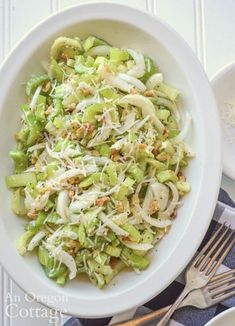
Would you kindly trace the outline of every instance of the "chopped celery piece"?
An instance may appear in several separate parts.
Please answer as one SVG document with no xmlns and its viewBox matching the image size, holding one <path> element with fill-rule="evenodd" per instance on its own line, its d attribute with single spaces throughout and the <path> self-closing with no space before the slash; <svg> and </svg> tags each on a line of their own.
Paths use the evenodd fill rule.
<svg viewBox="0 0 235 326">
<path fill-rule="evenodd" d="M 153 74 L 155 74 L 158 70 L 155 64 L 151 58 L 147 57 L 144 58 L 145 62 L 145 72 L 143 76 L 142 78 L 141 76 L 141 80 L 144 84 Z"/>
<path fill-rule="evenodd" d="M 16 243 L 16 247 L 20 255 L 24 255 L 27 251 L 27 246 L 30 240 L 35 234 L 36 232 L 32 230 L 24 232 L 17 240 Z"/>
<path fill-rule="evenodd" d="M 40 263 L 48 269 L 50 270 L 54 267 L 55 263 L 55 261 L 53 257 L 50 254 L 46 248 L 42 245 L 40 245 L 38 249 L 38 258 Z"/>
<path fill-rule="evenodd" d="M 117 247 L 109 245 L 108 245 L 105 250 L 105 252 L 109 255 L 113 257 L 120 257 L 120 256 L 122 249 L 121 247 Z"/>
<path fill-rule="evenodd" d="M 152 243 L 154 239 L 154 235 L 150 232 L 147 230 L 145 230 L 142 234 L 143 243 L 147 243 L 151 244 Z"/>
<path fill-rule="evenodd" d="M 94 260 L 88 260 L 87 262 L 89 269 L 92 273 L 95 272 L 99 273 L 103 275 L 110 275 L 112 272 L 112 270 L 110 266 L 108 265 L 103 265 L 99 264 Z"/>
<path fill-rule="evenodd" d="M 100 151 L 100 155 L 103 156 L 107 157 L 109 158 L 111 154 L 111 150 L 109 145 L 105 144 L 103 144 L 102 146 L 101 144 L 99 151 Z"/>
<path fill-rule="evenodd" d="M 166 109 L 160 109 L 162 110 L 157 110 L 156 113 L 157 117 L 165 123 L 169 122 L 168 121 L 168 119 L 170 115 L 170 111 Z"/>
<path fill-rule="evenodd" d="M 54 58 L 52 58 L 51 63 L 50 69 L 52 77 L 57 80 L 57 81 L 61 83 L 63 80 L 64 76 L 64 72 L 63 70 Z"/>
<path fill-rule="evenodd" d="M 138 231 L 136 227 L 129 223 L 125 223 L 127 224 L 122 225 L 122 228 L 129 233 L 128 238 L 130 238 L 131 241 L 135 242 L 139 242 L 141 239 L 141 235 L 139 231 Z"/>
<path fill-rule="evenodd" d="M 114 267 L 112 267 L 112 273 L 110 275 L 106 275 L 105 278 L 106 285 L 107 284 L 109 284 L 112 279 L 123 269 L 125 268 L 125 265 L 122 260 L 118 259 L 115 263 L 114 265 L 113 263 Z"/>
<path fill-rule="evenodd" d="M 14 213 L 18 215 L 26 215 L 27 213 L 27 211 L 24 205 L 23 199 L 21 195 L 21 191 L 20 189 L 16 189 L 15 191 L 14 189 L 12 196 L 11 207 Z"/>
<path fill-rule="evenodd" d="M 190 190 L 190 186 L 188 182 L 184 181 L 177 181 L 176 184 L 176 186 L 179 191 L 181 195 L 188 193 Z"/>
<path fill-rule="evenodd" d="M 37 88 L 39 86 L 45 82 L 50 80 L 50 78 L 49 76 L 45 74 L 46 75 L 33 76 L 30 78 L 26 84 L 26 95 L 29 96 L 33 95 L 33 94 Z"/>
<path fill-rule="evenodd" d="M 116 62 L 125 61 L 129 59 L 129 53 L 127 51 L 118 49 L 119 48 L 111 47 L 110 50 L 110 60 Z"/>
<path fill-rule="evenodd" d="M 117 184 L 118 180 L 116 168 L 116 165 L 113 163 L 109 163 L 111 164 L 107 165 L 106 169 L 108 176 L 109 182 L 111 186 L 115 186 Z"/>
<path fill-rule="evenodd" d="M 18 172 L 24 171 L 28 166 L 28 158 L 27 154 L 26 154 L 21 150 L 17 150 L 17 149 L 9 152 L 10 157 L 14 160 L 15 166 L 15 171 Z"/>
<path fill-rule="evenodd" d="M 90 49 L 95 46 L 104 45 L 108 44 L 105 41 L 94 36 L 90 36 L 84 40 L 82 44 L 84 49 L 86 52 Z"/>
<path fill-rule="evenodd" d="M 57 277 L 56 282 L 57 284 L 62 286 L 66 283 L 68 276 L 68 271 L 65 271 L 65 272 Z"/>
<path fill-rule="evenodd" d="M 116 100 L 114 99 L 120 99 L 120 95 L 115 92 L 115 91 L 110 88 L 101 88 L 103 89 L 99 90 L 99 92 L 104 98 Z"/>
<path fill-rule="evenodd" d="M 80 182 L 79 187 L 82 188 L 86 188 L 97 182 L 104 182 L 105 178 L 105 174 L 99 173 L 95 173 L 87 177 L 83 180 Z"/>
<path fill-rule="evenodd" d="M 135 182 L 136 181 L 128 177 L 124 180 L 124 181 L 119 190 L 117 194 L 115 195 L 116 199 L 121 201 L 122 200 L 128 195 L 132 193 L 133 191 L 132 185 L 133 186 Z"/>
<path fill-rule="evenodd" d="M 135 268 L 137 268 L 141 270 L 146 269 L 149 265 L 150 262 L 148 258 L 146 257 L 142 257 L 135 254 L 132 250 L 128 248 L 125 248 L 122 250 L 121 257 L 126 264 Z"/>
<path fill-rule="evenodd" d="M 139 167 L 138 166 L 137 164 L 134 164 L 128 169 L 128 173 L 130 173 L 131 177 L 138 182 L 141 182 L 144 178 L 144 174 L 143 170 Z"/>
<path fill-rule="evenodd" d="M 163 183 L 165 182 L 172 181 L 173 183 L 178 181 L 178 178 L 174 171 L 170 170 L 164 170 L 166 171 L 162 171 L 157 174 L 157 178 L 159 182 Z"/>
<path fill-rule="evenodd" d="M 147 163 L 156 168 L 157 171 L 163 171 L 167 169 L 167 166 L 163 163 L 155 159 L 147 158 L 146 161 Z"/>
<path fill-rule="evenodd" d="M 171 101 L 175 101 L 179 94 L 179 91 L 175 88 L 171 86 L 167 85 L 163 83 L 159 83 L 157 86 L 158 90 L 159 90 L 167 95 Z"/>
<path fill-rule="evenodd" d="M 42 211 L 40 211 L 36 219 L 36 220 L 31 221 L 27 226 L 27 230 L 34 231 L 38 231 L 44 223 L 47 217 L 46 213 Z"/>
<path fill-rule="evenodd" d="M 89 122 L 90 123 L 96 123 L 96 118 L 95 118 L 97 114 L 103 113 L 104 105 L 105 104 L 100 103 L 96 103 L 98 104 L 94 104 L 86 108 L 85 113 L 84 111 L 82 122 L 85 123 Z"/>
<path fill-rule="evenodd" d="M 25 186 L 30 183 L 36 184 L 37 182 L 36 174 L 32 172 L 24 172 L 26 173 L 14 174 L 6 177 L 6 183 L 7 187 L 12 188 L 21 187 Z"/>
</svg>

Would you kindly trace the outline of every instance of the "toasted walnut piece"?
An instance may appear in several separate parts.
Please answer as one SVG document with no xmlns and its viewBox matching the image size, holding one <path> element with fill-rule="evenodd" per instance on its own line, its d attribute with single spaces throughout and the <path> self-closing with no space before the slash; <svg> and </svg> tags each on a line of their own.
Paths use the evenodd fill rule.
<svg viewBox="0 0 235 326">
<path fill-rule="evenodd" d="M 52 82 L 48 81 L 44 83 L 42 89 L 44 92 L 48 92 L 51 88 L 51 83 Z"/>
<path fill-rule="evenodd" d="M 155 91 L 153 90 L 148 90 L 144 92 L 144 96 L 149 97 L 154 97 L 155 95 Z"/>
<path fill-rule="evenodd" d="M 91 133 L 94 131 L 94 125 L 93 125 L 89 123 L 85 123 L 84 126 L 84 127 L 86 131 L 86 132 Z"/>
<path fill-rule="evenodd" d="M 162 141 L 159 140 L 158 139 L 154 145 L 154 147 L 152 151 L 154 155 L 158 154 L 158 152 L 162 144 Z"/>
<path fill-rule="evenodd" d="M 60 55 L 61 58 L 65 60 L 68 60 L 69 58 L 69 57 L 66 53 L 62 52 Z"/>
<path fill-rule="evenodd" d="M 157 201 L 155 200 L 153 200 L 150 206 L 149 210 L 149 214 L 151 215 L 155 213 L 159 210 L 159 205 Z"/>
<path fill-rule="evenodd" d="M 72 199 L 75 193 L 75 191 L 73 190 L 69 190 L 69 198 Z"/>
<path fill-rule="evenodd" d="M 170 214 L 171 219 L 175 219 L 177 215 L 177 213 L 175 209 L 171 215 Z"/>
<path fill-rule="evenodd" d="M 36 164 L 37 160 L 38 159 L 34 156 L 31 157 L 31 162 L 33 165 Z"/>
<path fill-rule="evenodd" d="M 170 155 L 165 152 L 161 152 L 161 153 L 157 155 L 157 159 L 162 162 L 164 162 L 170 159 Z"/>
<path fill-rule="evenodd" d="M 76 131 L 76 135 L 77 139 L 79 139 L 83 138 L 85 132 L 85 128 L 86 127 L 83 126 L 79 127 Z"/>
<path fill-rule="evenodd" d="M 169 130 L 165 128 L 163 132 L 163 136 L 165 139 L 169 137 Z"/>
<path fill-rule="evenodd" d="M 27 215 L 28 217 L 34 220 L 36 219 L 38 214 L 36 210 L 32 210 L 28 212 Z"/>
<path fill-rule="evenodd" d="M 80 181 L 81 180 L 77 177 L 72 177 L 68 179 L 67 182 L 71 185 L 78 184 Z"/>
<path fill-rule="evenodd" d="M 66 138 L 68 136 L 68 132 L 65 130 L 64 129 L 61 133 L 61 137 L 64 138 Z"/>
<path fill-rule="evenodd" d="M 124 206 L 122 202 L 121 201 L 117 201 L 115 205 L 115 208 L 118 213 L 123 213 L 124 211 Z"/>
<path fill-rule="evenodd" d="M 130 90 L 130 94 L 133 95 L 137 94 L 138 93 L 136 89 L 137 88 L 132 87 Z"/>
<path fill-rule="evenodd" d="M 179 171 L 177 175 L 179 180 L 180 181 L 186 182 L 184 181 L 186 181 L 186 177 L 183 175 L 181 171 L 180 172 Z"/>
<path fill-rule="evenodd" d="M 72 103 L 68 105 L 66 109 L 66 112 L 73 112 L 74 111 L 76 107 L 76 103 Z"/>
<path fill-rule="evenodd" d="M 48 115 L 52 113 L 53 111 L 53 107 L 52 106 L 48 106 L 46 110 L 45 111 L 45 115 Z"/>
<path fill-rule="evenodd" d="M 98 206 L 102 206 L 106 204 L 106 203 L 110 201 L 110 198 L 105 196 L 105 197 L 98 198 L 96 201 L 96 205 Z"/>
<path fill-rule="evenodd" d="M 143 150 L 147 148 L 147 144 L 140 143 L 139 145 L 139 149 Z"/>
<path fill-rule="evenodd" d="M 111 152 L 111 159 L 114 161 L 116 161 L 120 158 L 119 151 L 115 149 L 112 149 Z"/>
</svg>

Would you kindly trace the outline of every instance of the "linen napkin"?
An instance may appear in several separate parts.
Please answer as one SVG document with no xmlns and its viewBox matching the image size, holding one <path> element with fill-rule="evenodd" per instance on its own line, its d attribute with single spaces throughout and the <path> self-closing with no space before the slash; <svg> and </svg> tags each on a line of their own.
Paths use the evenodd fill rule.
<svg viewBox="0 0 235 326">
<path fill-rule="evenodd" d="M 130 318 L 133 318 L 163 307 L 173 303 L 183 289 L 184 285 L 184 272 L 160 294 L 142 306 L 122 314 L 107 318 L 93 319 L 76 318 L 72 317 L 65 322 L 64 326 L 105 326 L 114 323 L 123 321 Z M 200 310 L 192 307 L 186 307 L 175 312 L 169 324 L 171 326 L 203 326 L 216 315 L 231 307 L 235 307 L 235 297 L 233 297 L 212 307 L 204 310 Z M 208 241 L 217 225 L 226 222 L 230 225 L 232 229 L 235 229 L 235 204 L 224 190 L 220 188 L 220 192 L 214 214 L 210 225 L 201 245 L 202 246 Z M 235 268 L 235 245 L 223 262 L 218 271 L 219 273 Z M 148 326 L 155 326 L 157 321 L 153 321 L 146 324 Z"/>
</svg>

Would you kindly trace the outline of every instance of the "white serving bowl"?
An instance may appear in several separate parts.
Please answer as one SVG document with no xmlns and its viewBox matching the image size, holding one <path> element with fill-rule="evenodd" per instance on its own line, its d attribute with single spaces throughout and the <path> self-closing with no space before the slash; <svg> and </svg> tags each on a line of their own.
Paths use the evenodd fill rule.
<svg viewBox="0 0 235 326">
<path fill-rule="evenodd" d="M 48 18 L 31 31 L 17 46 L 11 53 L 1 68 L 0 75 L 1 94 L 0 101 L 0 164 L 1 168 L 0 177 L 0 260 L 13 279 L 26 291 L 47 305 L 52 306 L 51 298 L 59 296 L 67 296 L 67 300 L 56 300 L 54 307 L 64 310 L 69 314 L 92 318 L 113 315 L 135 307 L 149 300 L 162 291 L 172 282 L 183 269 L 196 251 L 209 225 L 215 205 L 221 177 L 220 138 L 220 129 L 216 106 L 209 83 L 197 59 L 189 47 L 178 34 L 168 26 L 153 16 L 133 8 L 115 4 L 93 3 L 72 7 Z M 187 177 L 192 187 L 191 193 L 186 197 L 170 232 L 152 253 L 152 262 L 149 268 L 139 275 L 129 271 L 123 272 L 105 290 L 99 290 L 87 281 L 79 278 L 69 283 L 64 287 L 60 287 L 46 277 L 35 256 L 20 257 L 15 248 L 15 240 L 22 233 L 24 221 L 13 214 L 10 207 L 10 192 L 6 189 L 4 177 L 14 171 L 7 152 L 15 145 L 13 135 L 20 127 L 20 104 L 25 102 L 24 88 L 20 85 L 32 74 L 40 71 L 40 62 L 48 57 L 50 45 L 57 36 L 61 35 L 85 37 L 90 34 L 94 34 L 117 46 L 135 48 L 153 57 L 161 69 L 167 82 L 179 88 L 182 94 L 182 110 L 187 109 L 193 117 L 193 125 L 190 131 L 189 140 L 196 152 L 196 156 L 187 169 Z"/>
<path fill-rule="evenodd" d="M 226 310 L 215 317 L 204 326 L 234 326 L 235 322 L 235 307 L 233 308 L 229 308 L 231 309 Z"/>
<path fill-rule="evenodd" d="M 211 81 L 212 89 L 213 87 L 215 97 L 220 114 L 221 125 L 222 131 L 222 149 L 223 173 L 227 176 L 233 180 L 235 180 L 235 128 L 230 126 L 226 119 L 230 119 L 230 116 L 226 117 L 225 113 L 229 105 L 234 105 L 235 101 L 235 92 L 234 88 L 235 80 L 235 62 L 232 62 L 224 67 L 215 74 Z"/>
</svg>

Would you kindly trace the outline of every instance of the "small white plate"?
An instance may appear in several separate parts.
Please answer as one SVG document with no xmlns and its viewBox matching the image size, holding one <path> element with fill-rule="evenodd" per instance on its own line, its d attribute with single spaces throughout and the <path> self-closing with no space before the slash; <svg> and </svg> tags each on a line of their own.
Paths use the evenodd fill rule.
<svg viewBox="0 0 235 326">
<path fill-rule="evenodd" d="M 223 166 L 223 173 L 235 181 L 235 62 L 234 62 L 224 67 L 212 78 L 211 82 L 214 92 L 220 114 L 221 119 L 222 135 L 222 144 Z M 234 111 L 234 117 L 232 125 L 231 124 L 228 113 L 233 109 Z M 210 128 L 210 121 L 208 121 L 208 128 Z M 214 144 L 214 150 L 216 150 L 216 144 Z"/>
<path fill-rule="evenodd" d="M 205 325 L 206 326 L 234 326 L 235 324 L 235 308 L 231 308 L 218 315 Z"/>
</svg>

